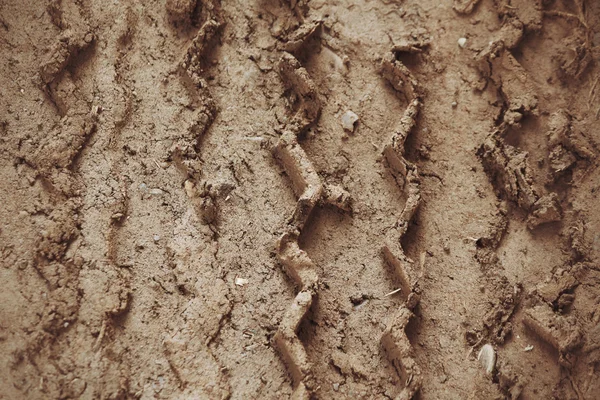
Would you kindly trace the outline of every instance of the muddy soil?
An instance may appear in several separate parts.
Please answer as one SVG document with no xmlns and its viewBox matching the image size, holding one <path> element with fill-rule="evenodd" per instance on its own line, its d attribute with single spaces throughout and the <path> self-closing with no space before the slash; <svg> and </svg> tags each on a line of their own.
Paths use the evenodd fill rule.
<svg viewBox="0 0 600 400">
<path fill-rule="evenodd" d="M 390 0 L 325 1 L 113 0 L 0 0 L 0 399 L 418 399 L 600 399 L 600 17 L 600 2 L 593 0 Z"/>
</svg>

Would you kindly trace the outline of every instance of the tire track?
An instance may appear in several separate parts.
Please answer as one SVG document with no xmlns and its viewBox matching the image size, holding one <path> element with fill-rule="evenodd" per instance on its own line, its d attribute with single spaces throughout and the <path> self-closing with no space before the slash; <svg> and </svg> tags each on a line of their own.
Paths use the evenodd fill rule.
<svg viewBox="0 0 600 400">
<path fill-rule="evenodd" d="M 385 260 L 393 269 L 401 284 L 401 291 L 406 300 L 404 305 L 389 319 L 386 330 L 381 338 L 381 342 L 393 364 L 406 384 L 396 399 L 400 400 L 411 400 L 422 387 L 421 370 L 414 359 L 414 351 L 406 333 L 406 327 L 413 315 L 413 311 L 420 299 L 419 278 L 423 271 L 414 271 L 411 260 L 405 255 L 401 242 L 421 202 L 420 181 L 417 166 L 404 158 L 406 139 L 416 125 L 422 102 L 422 92 L 417 81 L 405 65 L 397 59 L 396 52 L 421 52 L 421 46 L 408 46 L 404 48 L 398 48 L 384 56 L 381 67 L 382 76 L 400 93 L 408 95 L 411 100 L 383 153 L 399 187 L 408 195 L 400 217 L 394 226 L 388 231 L 382 253 Z"/>
<path fill-rule="evenodd" d="M 189 179 L 185 181 L 185 190 L 202 222 L 208 224 L 216 237 L 217 208 L 216 199 L 219 195 L 219 188 L 213 186 L 208 182 L 202 179 L 201 173 L 193 161 L 199 157 L 201 141 L 216 118 L 217 109 L 204 75 L 209 66 L 208 59 L 220 37 L 224 22 L 219 1 L 209 1 L 197 5 L 201 10 L 202 24 L 194 36 L 177 67 L 182 81 L 196 104 L 192 124 L 187 128 L 191 141 L 187 136 L 173 145 L 169 151 L 169 159 L 173 160 L 184 176 Z M 172 23 L 176 26 L 191 19 L 196 6 L 194 1 L 180 3 L 176 2 L 167 2 L 167 11 Z"/>
<path fill-rule="evenodd" d="M 5 286 L 0 313 L 0 375 L 8 375 L 1 390 L 6 397 L 93 398 L 289 398 L 421 398 L 501 398 L 532 397 L 587 398 L 597 392 L 598 341 L 596 219 L 593 209 L 597 191 L 593 121 L 596 84 L 587 92 L 598 71 L 593 48 L 596 4 L 516 0 L 455 0 L 457 17 L 450 2 L 329 2 L 321 0 L 222 3 L 197 0 L 155 0 L 145 3 L 49 0 L 48 6 L 30 1 L 0 6 L 1 64 L 9 72 L 3 80 L 0 112 L 3 200 L 0 248 L 6 267 L 0 267 Z M 474 355 L 484 342 L 493 345 L 496 366 L 482 370 Z M 523 9 L 553 17 L 538 36 L 523 15 Z M 538 203 L 550 190 L 559 194 L 563 206 Z M 326 205 L 349 210 L 349 195 L 329 182 L 339 184 L 353 193 L 350 217 Z M 420 55 L 424 43 L 393 45 L 423 38 L 432 45 Z M 44 59 L 39 43 L 51 50 Z"/>
<path fill-rule="evenodd" d="M 274 337 L 274 342 L 291 374 L 294 388 L 292 399 L 307 399 L 316 388 L 316 385 L 306 351 L 297 335 L 297 331 L 318 293 L 319 283 L 316 266 L 305 251 L 299 248 L 298 240 L 314 208 L 320 203 L 329 203 L 345 211 L 350 211 L 350 196 L 338 187 L 326 187 L 317 173 L 312 163 L 298 142 L 299 137 L 319 118 L 320 106 L 314 82 L 310 78 L 307 71 L 291 53 L 284 52 L 279 62 L 279 73 L 283 81 L 300 103 L 293 115 L 285 125 L 273 152 L 284 168 L 291 181 L 294 191 L 298 196 L 298 201 L 284 233 L 277 242 L 277 257 L 289 275 L 300 288 L 299 292 L 283 318 Z M 306 23 L 299 28 L 294 38 L 289 40 L 284 47 L 291 51 L 301 49 L 305 41 L 311 38 L 320 27 L 318 22 L 311 24 Z"/>
<path fill-rule="evenodd" d="M 227 195 L 233 187 L 214 185 L 202 178 L 203 172 L 200 168 L 199 162 L 202 140 L 212 125 L 217 115 L 217 108 L 207 81 L 207 73 L 210 68 L 209 59 L 221 37 L 224 24 L 224 19 L 220 1 L 197 2 L 193 1 L 167 1 L 166 9 L 170 22 L 176 27 L 186 27 L 198 17 L 201 25 L 192 38 L 176 68 L 179 77 L 194 103 L 194 108 L 191 124 L 186 127 L 186 133 L 172 145 L 168 152 L 168 160 L 172 160 L 185 179 L 184 188 L 187 197 L 202 224 L 209 226 L 216 251 L 211 256 L 217 261 L 219 241 L 217 197 Z M 203 293 L 198 293 L 196 298 L 189 301 L 182 313 L 186 317 L 182 326 L 169 333 L 163 342 L 163 351 L 183 393 L 188 395 L 222 399 L 231 397 L 231 386 L 225 373 L 225 369 L 211 345 L 217 340 L 223 326 L 230 317 L 232 306 L 227 288 L 223 286 L 220 295 L 203 304 Z M 170 256 L 172 264 L 181 256 L 175 245 Z M 205 271 L 197 271 L 197 277 L 201 276 Z M 198 374 L 199 369 L 205 370 L 205 374 Z M 222 281 L 218 280 L 212 285 L 219 285 Z M 204 326 L 196 326 L 201 320 Z"/>
<path fill-rule="evenodd" d="M 48 220 L 41 232 L 32 265 L 45 281 L 48 293 L 38 330 L 34 331 L 27 349 L 18 357 L 24 368 L 32 365 L 40 379 L 39 387 L 24 389 L 32 395 L 38 391 L 50 397 L 79 396 L 83 390 L 80 380 L 67 379 L 61 366 L 71 359 L 73 353 L 67 344 L 72 339 L 82 313 L 82 281 L 87 262 L 79 248 L 82 220 L 80 216 L 84 209 L 85 188 L 80 169 L 81 154 L 97 130 L 99 108 L 91 99 L 89 88 L 79 82 L 76 71 L 93 55 L 96 37 L 82 6 L 71 2 L 51 2 L 46 9 L 53 23 L 60 31 L 58 39 L 50 48 L 48 53 L 39 66 L 39 76 L 42 91 L 53 106 L 61 121 L 46 135 L 41 135 L 32 143 L 23 147 L 22 159 L 35 169 L 36 178 L 40 181 L 50 200 Z M 39 356 L 55 359 L 54 363 L 39 362 Z"/>
<path fill-rule="evenodd" d="M 548 120 L 549 174 L 553 177 L 541 188 L 528 162 L 529 152 L 509 143 L 517 135 L 529 133 L 526 125 L 529 119 L 541 119 L 538 115 L 545 112 L 538 104 L 537 89 L 542 90 L 513 53 L 523 53 L 517 50 L 526 33 L 539 32 L 544 15 L 565 16 L 560 13 L 544 11 L 540 2 L 533 2 L 531 8 L 497 9 L 498 14 L 503 20 L 502 26 L 488 46 L 478 56 L 478 67 L 484 80 L 492 84 L 502 102 L 502 107 L 495 121 L 495 128 L 476 152 L 499 198 L 503 200 L 489 234 L 477 241 L 477 257 L 488 284 L 496 290 L 497 296 L 491 309 L 484 317 L 482 332 L 467 331 L 467 341 L 475 347 L 485 338 L 502 346 L 514 330 L 511 320 L 519 314 L 523 326 L 556 349 L 559 355 L 559 363 L 568 373 L 570 380 L 576 354 L 583 345 L 581 323 L 572 316 L 556 314 L 557 306 L 547 302 L 557 302 L 562 293 L 552 293 L 551 285 L 540 285 L 523 296 L 521 283 L 513 284 L 501 272 L 504 268 L 496 253 L 508 229 L 508 201 L 527 213 L 527 229 L 533 232 L 543 224 L 570 221 L 572 204 L 569 200 L 569 192 L 557 179 L 579 159 L 588 163 L 595 158 L 591 146 L 585 139 L 585 135 L 571 133 L 571 116 L 562 110 L 551 114 Z M 527 383 L 520 372 L 514 372 L 509 362 L 505 362 L 493 375 L 495 379 L 501 378 L 497 388 L 505 394 L 519 395 Z M 568 75 L 572 79 L 579 78 L 589 63 L 585 48 L 576 48 L 577 56 L 566 64 L 562 55 L 557 58 L 561 61 L 558 77 L 562 80 Z M 567 309 L 573 300 L 570 293 L 586 273 L 586 266 L 575 264 L 578 259 L 566 261 L 564 282 L 570 277 L 569 286 L 563 289 L 567 294 L 563 299 Z M 580 15 L 574 19 L 582 21 L 582 3 L 575 2 Z M 571 270 L 576 271 L 577 279 L 570 275 Z M 543 104 L 544 99 L 541 95 L 539 103 Z M 523 299 L 523 309 L 519 310 Z"/>
</svg>

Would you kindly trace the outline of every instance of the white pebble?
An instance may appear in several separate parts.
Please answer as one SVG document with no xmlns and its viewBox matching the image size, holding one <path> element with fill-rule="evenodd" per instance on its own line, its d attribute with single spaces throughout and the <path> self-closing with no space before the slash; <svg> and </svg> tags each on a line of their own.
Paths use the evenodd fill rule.
<svg viewBox="0 0 600 400">
<path fill-rule="evenodd" d="M 355 128 L 355 125 L 359 118 L 355 113 L 349 110 L 342 115 L 341 120 L 343 129 L 350 132 L 353 132 Z"/>
<path fill-rule="evenodd" d="M 463 48 L 465 47 L 467 42 L 467 38 L 463 37 L 462 37 L 458 39 L 458 43 L 459 47 Z"/>
<path fill-rule="evenodd" d="M 496 360 L 496 356 L 495 352 L 493 348 L 490 344 L 485 344 L 480 350 L 477 358 L 482 366 L 485 368 L 487 374 L 492 374 L 495 367 Z"/>
<path fill-rule="evenodd" d="M 237 277 L 235 280 L 235 284 L 238 286 L 242 286 L 246 285 L 249 281 L 248 279 Z"/>
</svg>

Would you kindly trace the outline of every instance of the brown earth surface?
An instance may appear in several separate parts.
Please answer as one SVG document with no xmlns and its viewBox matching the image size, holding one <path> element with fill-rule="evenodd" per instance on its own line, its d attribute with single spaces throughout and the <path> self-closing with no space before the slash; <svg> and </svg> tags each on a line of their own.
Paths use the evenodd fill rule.
<svg viewBox="0 0 600 400">
<path fill-rule="evenodd" d="M 339 0 L 243 1 L 195 0 L 0 0 L 0 399 L 534 399 L 600 399 L 600 2 L 593 0 Z"/>
</svg>

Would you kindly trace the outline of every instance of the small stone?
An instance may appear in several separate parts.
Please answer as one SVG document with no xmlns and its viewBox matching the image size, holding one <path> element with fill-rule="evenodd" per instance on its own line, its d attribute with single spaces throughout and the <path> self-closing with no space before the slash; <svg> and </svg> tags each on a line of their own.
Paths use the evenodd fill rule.
<svg viewBox="0 0 600 400">
<path fill-rule="evenodd" d="M 157 234 L 156 233 L 153 237 L 153 239 L 156 243 L 157 242 L 160 240 L 160 236 Z"/>
<path fill-rule="evenodd" d="M 355 128 L 355 125 L 359 118 L 355 113 L 349 110 L 342 115 L 341 120 L 343 129 L 350 132 L 353 132 Z"/>
<path fill-rule="evenodd" d="M 524 349 L 525 352 L 529 352 L 533 350 L 534 348 L 534 346 L 532 345 L 527 345 Z"/>
<path fill-rule="evenodd" d="M 496 356 L 495 352 L 493 348 L 490 344 L 485 344 L 480 350 L 477 358 L 482 366 L 484 367 L 487 374 L 492 374 L 495 367 L 496 360 Z"/>
<path fill-rule="evenodd" d="M 460 48 L 465 48 L 467 42 L 467 38 L 463 37 L 462 37 L 458 39 L 458 44 Z"/>
<path fill-rule="evenodd" d="M 339 389 L 340 384 L 338 383 L 334 383 L 333 385 L 333 389 L 334 391 L 338 391 Z"/>
<path fill-rule="evenodd" d="M 454 100 L 451 104 L 452 108 L 456 108 L 457 106 L 457 102 L 455 101 Z"/>
<path fill-rule="evenodd" d="M 152 195 L 162 195 L 164 193 L 163 190 L 156 188 L 152 188 L 154 189 L 150 189 L 149 192 Z"/>
<path fill-rule="evenodd" d="M 189 198 L 191 198 L 195 197 L 196 194 L 195 189 L 195 184 L 190 180 L 186 180 L 184 184 L 184 186 L 186 193 Z"/>
<path fill-rule="evenodd" d="M 242 286 L 246 285 L 249 281 L 248 279 L 237 277 L 235 280 L 235 284 L 238 286 Z"/>
</svg>

